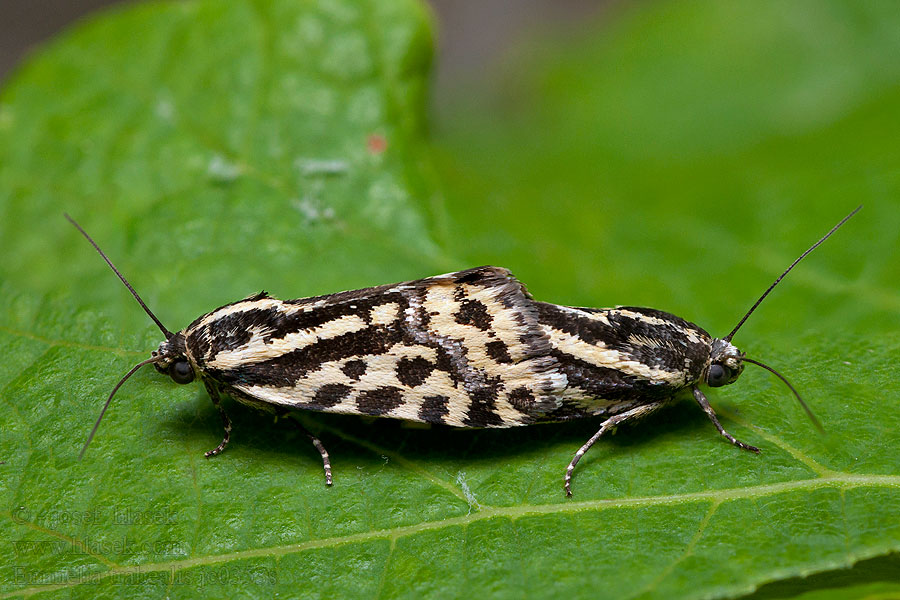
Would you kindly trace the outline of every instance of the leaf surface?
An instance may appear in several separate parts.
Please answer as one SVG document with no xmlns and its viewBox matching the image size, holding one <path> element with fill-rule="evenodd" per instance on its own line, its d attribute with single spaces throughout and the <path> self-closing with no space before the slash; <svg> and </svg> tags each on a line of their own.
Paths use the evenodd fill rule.
<svg viewBox="0 0 900 600">
<path fill-rule="evenodd" d="M 0 94 L 0 339 L 5 350 L 0 376 L 0 534 L 8 560 L 0 567 L 0 596 L 79 597 L 458 597 L 474 590 L 487 597 L 696 598 L 750 596 L 772 598 L 889 594 L 897 588 L 900 498 L 900 407 L 895 362 L 900 351 L 898 121 L 897 18 L 874 5 L 812 4 L 806 21 L 781 4 L 661 3 L 629 10 L 581 36 L 524 46 L 490 86 L 470 94 L 425 137 L 425 87 L 431 52 L 431 24 L 419 3 L 327 1 L 319 3 L 197 2 L 139 5 L 99 17 L 63 35 L 22 67 Z M 201 456 L 222 438 L 218 416 L 199 386 L 179 386 L 145 368 L 120 391 L 82 463 L 76 455 L 114 382 L 162 338 L 96 254 L 60 215 L 65 210 L 85 225 L 169 329 L 178 329 L 209 309 L 264 289 L 279 297 L 299 297 L 419 277 L 489 262 L 511 267 L 539 299 L 574 305 L 643 304 L 678 314 L 722 336 L 789 261 L 859 202 L 865 209 L 785 280 L 734 339 L 750 355 L 786 372 L 829 431 L 818 437 L 780 382 L 749 366 L 736 385 L 709 392 L 727 430 L 764 450 L 758 457 L 729 446 L 691 402 L 680 403 L 599 443 L 578 466 L 572 501 L 562 497 L 562 473 L 572 454 L 600 425 L 588 422 L 500 431 L 419 430 L 398 422 L 326 415 L 300 416 L 332 453 L 336 486 L 325 488 L 317 453 L 290 425 L 228 402 L 235 429 L 229 451 L 210 461 Z"/>
</svg>

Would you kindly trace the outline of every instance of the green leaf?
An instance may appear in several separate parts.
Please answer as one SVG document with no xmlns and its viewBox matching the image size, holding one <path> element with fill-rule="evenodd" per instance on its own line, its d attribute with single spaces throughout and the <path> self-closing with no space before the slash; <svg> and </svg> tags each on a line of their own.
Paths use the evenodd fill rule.
<svg viewBox="0 0 900 600">
<path fill-rule="evenodd" d="M 900 18 L 884 4 L 694 2 L 642 4 L 579 36 L 524 46 L 497 78 L 497 90 L 469 90 L 426 140 L 424 98 L 432 39 L 427 14 L 417 2 L 191 2 L 138 5 L 93 19 L 60 37 L 21 68 L 0 95 L 0 339 L 0 537 L 7 560 L 0 567 L 0 596 L 133 597 L 458 597 L 475 592 L 486 597 L 710 597 L 825 598 L 894 593 L 898 588 L 900 399 L 895 362 L 900 351 L 898 119 Z M 781 369 L 804 394 L 829 433 L 819 438 L 780 382 L 749 366 L 737 385 L 709 392 L 727 430 L 764 450 L 757 457 L 727 445 L 695 406 L 686 401 L 598 443 L 578 466 L 572 501 L 562 497 L 561 475 L 572 454 L 599 426 L 594 421 L 496 432 L 418 429 L 393 421 L 310 414 L 300 419 L 323 439 L 334 461 L 335 486 L 326 489 L 315 449 L 291 427 L 229 401 L 235 432 L 227 453 L 207 462 L 201 455 L 222 439 L 219 418 L 199 386 L 177 386 L 147 367 L 122 387 L 82 463 L 76 456 L 115 380 L 157 346 L 161 336 L 96 254 L 61 216 L 68 211 L 88 229 L 170 330 L 211 309 L 264 288 L 279 297 L 299 297 L 423 276 L 482 263 L 509 265 L 539 299 L 575 305 L 639 304 L 672 311 L 722 336 L 791 260 L 859 202 L 865 209 L 787 278 L 735 338 L 750 355 Z"/>
</svg>

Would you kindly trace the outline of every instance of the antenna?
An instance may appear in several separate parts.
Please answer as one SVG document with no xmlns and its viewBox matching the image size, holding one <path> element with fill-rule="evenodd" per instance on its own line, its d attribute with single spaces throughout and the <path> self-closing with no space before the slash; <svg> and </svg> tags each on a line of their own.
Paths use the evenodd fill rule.
<svg viewBox="0 0 900 600">
<path fill-rule="evenodd" d="M 81 460 L 93 438 L 106 411 L 110 404 L 113 397 L 126 380 L 132 376 L 138 369 L 147 364 L 158 362 L 163 357 L 159 356 L 150 358 L 139 363 L 132 368 L 117 384 L 113 389 L 108 398 L 89 436 L 78 457 L 79 462 Z"/>
<path fill-rule="evenodd" d="M 798 257 L 769 287 L 761 296 L 729 334 L 722 340 L 729 342 L 748 318 L 766 297 L 791 270 L 804 258 L 831 236 L 838 229 L 861 209 L 863 205 L 860 205 L 838 223 L 828 232 L 821 238 Z"/>
<path fill-rule="evenodd" d="M 805 411 L 816 428 L 820 433 L 824 434 L 824 430 L 821 424 L 814 414 L 792 384 L 780 373 L 773 368 L 759 361 L 748 358 L 745 355 L 742 360 L 761 367 L 776 375 L 780 380 L 786 384 L 793 393 L 799 403 Z"/>
<path fill-rule="evenodd" d="M 160 321 L 147 306 L 138 294 L 91 237 L 87 233 L 74 219 L 66 213 L 64 213 L 65 218 L 88 240 L 119 278 L 131 293 L 140 305 L 160 329 L 168 341 L 173 335 L 170 331 L 166 329 Z"/>
</svg>

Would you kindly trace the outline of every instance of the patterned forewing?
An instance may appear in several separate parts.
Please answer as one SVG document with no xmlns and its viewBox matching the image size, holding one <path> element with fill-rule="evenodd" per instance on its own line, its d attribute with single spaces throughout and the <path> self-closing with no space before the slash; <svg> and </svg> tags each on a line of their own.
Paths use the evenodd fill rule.
<svg viewBox="0 0 900 600">
<path fill-rule="evenodd" d="M 506 269 L 483 267 L 426 279 L 311 298 L 282 301 L 260 294 L 209 313 L 184 330 L 190 357 L 214 382 L 236 391 L 235 398 L 255 404 L 343 413 L 379 415 L 409 420 L 472 427 L 505 427 L 525 424 L 559 408 L 566 380 L 552 351 L 549 337 L 539 324 L 536 306 L 520 283 Z"/>
<path fill-rule="evenodd" d="M 543 414 L 539 420 L 565 420 L 590 416 L 620 414 L 637 406 L 673 397 L 680 390 L 697 383 L 709 362 L 711 337 L 703 329 L 681 318 L 658 310 L 633 307 L 621 307 L 609 309 L 573 308 L 535 301 L 542 330 L 551 340 L 551 355 L 557 360 L 561 373 L 566 377 L 567 385 L 556 410 Z"/>
</svg>

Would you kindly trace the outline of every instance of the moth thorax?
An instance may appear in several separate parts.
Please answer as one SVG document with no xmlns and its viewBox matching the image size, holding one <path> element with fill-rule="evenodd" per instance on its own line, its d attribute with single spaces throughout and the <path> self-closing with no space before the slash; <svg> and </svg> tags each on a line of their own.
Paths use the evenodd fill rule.
<svg viewBox="0 0 900 600">
<path fill-rule="evenodd" d="M 739 377 L 743 370 L 744 353 L 728 341 L 717 338 L 711 342 L 710 361 L 705 378 L 708 385 L 716 387 L 732 383 Z"/>
</svg>

